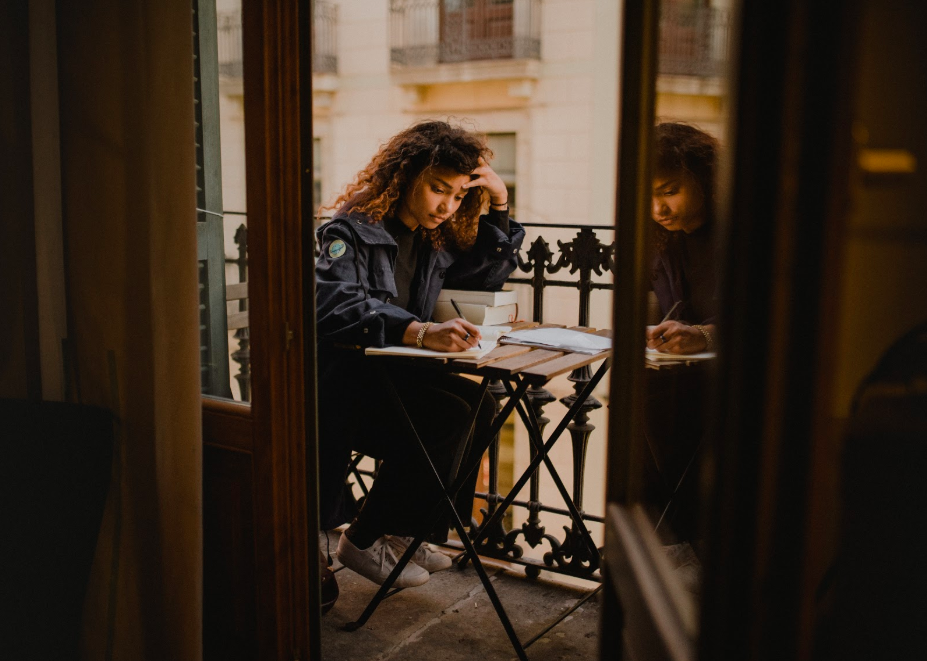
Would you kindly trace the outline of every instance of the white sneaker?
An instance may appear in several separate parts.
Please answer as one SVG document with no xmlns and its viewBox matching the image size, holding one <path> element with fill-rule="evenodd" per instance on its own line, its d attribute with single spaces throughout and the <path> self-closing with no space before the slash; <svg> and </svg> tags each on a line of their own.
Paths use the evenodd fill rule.
<svg viewBox="0 0 927 661">
<path fill-rule="evenodd" d="M 378 584 L 383 584 L 398 562 L 399 557 L 395 553 L 385 536 L 378 539 L 368 549 L 359 549 L 349 540 L 346 534 L 342 534 L 337 549 L 337 555 L 342 564 L 362 576 Z M 418 586 L 423 584 L 429 580 L 429 572 L 413 562 L 409 562 L 394 583 L 395 587 L 405 588 Z"/>
<path fill-rule="evenodd" d="M 451 558 L 446 555 L 435 550 L 428 544 L 423 542 L 416 551 L 412 558 L 414 563 L 432 573 L 449 568 L 452 564 Z M 390 542 L 396 547 L 396 552 L 399 557 L 405 552 L 409 545 L 414 541 L 413 537 L 390 536 Z"/>
</svg>

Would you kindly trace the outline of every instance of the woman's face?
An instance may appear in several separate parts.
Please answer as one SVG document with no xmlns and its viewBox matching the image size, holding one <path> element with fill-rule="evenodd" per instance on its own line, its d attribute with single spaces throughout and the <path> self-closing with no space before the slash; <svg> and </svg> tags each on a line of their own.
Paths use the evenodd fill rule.
<svg viewBox="0 0 927 661">
<path fill-rule="evenodd" d="M 432 167 L 425 170 L 406 194 L 400 206 L 399 217 L 410 229 L 416 229 L 419 225 L 427 229 L 436 229 L 456 212 L 468 191 L 462 186 L 470 180 L 470 176 L 460 174 L 450 168 L 442 167 Z"/>
<path fill-rule="evenodd" d="M 653 180 L 652 207 L 652 219 L 670 231 L 682 231 L 689 234 L 705 223 L 705 197 L 700 187 L 692 175 L 685 171 L 656 175 Z"/>
</svg>

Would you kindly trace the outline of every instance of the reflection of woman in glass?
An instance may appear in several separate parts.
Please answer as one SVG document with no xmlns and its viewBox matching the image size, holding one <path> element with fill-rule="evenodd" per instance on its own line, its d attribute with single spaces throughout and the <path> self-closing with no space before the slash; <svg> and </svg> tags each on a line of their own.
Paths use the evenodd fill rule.
<svg viewBox="0 0 927 661">
<path fill-rule="evenodd" d="M 655 250 L 652 273 L 652 286 L 663 314 L 671 318 L 647 330 L 647 347 L 665 352 L 687 354 L 715 349 L 716 340 L 717 280 L 712 231 L 714 222 L 714 183 L 718 146 L 715 138 L 691 126 L 678 123 L 662 123 L 656 127 L 656 143 L 652 200 L 652 217 L 655 222 Z"/>
<path fill-rule="evenodd" d="M 689 125 L 665 122 L 656 127 L 652 207 L 655 252 L 652 263 L 652 287 L 666 321 L 647 330 L 647 346 L 665 352 L 688 354 L 714 349 L 717 333 L 716 261 L 713 243 L 714 208 L 713 195 L 718 143 L 713 137 Z M 656 513 L 666 525 L 661 532 L 665 539 L 680 542 L 667 547 L 671 562 L 688 590 L 698 591 L 699 561 L 690 542 L 697 537 L 698 494 L 693 464 L 705 427 L 706 373 L 701 363 L 682 369 L 646 370 L 645 432 L 649 450 L 644 479 L 645 501 L 658 507 Z"/>
<path fill-rule="evenodd" d="M 430 468 L 420 455 L 403 414 L 407 413 L 440 473 L 448 473 L 458 446 L 470 430 L 468 423 L 479 392 L 475 381 L 406 364 L 396 368 L 387 359 L 366 357 L 361 349 L 368 346 L 409 345 L 447 352 L 476 346 L 480 336 L 478 328 L 461 318 L 437 324 L 429 322 L 441 287 L 498 290 L 516 266 L 516 255 L 525 231 L 508 217 L 506 186 L 485 160 L 492 156 L 481 136 L 442 122 L 426 121 L 406 129 L 387 142 L 336 201 L 334 218 L 319 229 L 321 253 L 316 266 L 319 382 L 321 525 L 327 530 L 352 521 L 339 543 L 338 558 L 348 567 L 379 584 L 385 580 L 413 536 L 430 523 L 441 499 Z M 383 460 L 373 485 L 356 517 L 351 496 L 345 492 L 346 469 L 353 449 Z M 396 587 L 417 586 L 428 579 L 428 572 L 450 566 L 450 559 L 423 546 L 397 580 Z M 494 414 L 494 401 L 487 395 L 478 409 L 475 437 L 485 436 Z M 476 474 L 462 490 L 458 509 L 468 521 Z M 432 539 L 446 539 L 447 523 L 432 530 Z M 402 404 L 401 408 L 387 396 L 394 385 Z"/>
</svg>

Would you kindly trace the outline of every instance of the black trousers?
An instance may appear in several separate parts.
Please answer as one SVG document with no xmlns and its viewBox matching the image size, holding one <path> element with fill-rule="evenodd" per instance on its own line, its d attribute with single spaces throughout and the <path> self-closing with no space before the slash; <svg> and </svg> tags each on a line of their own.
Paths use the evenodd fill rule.
<svg viewBox="0 0 927 661">
<path fill-rule="evenodd" d="M 442 479 L 447 485 L 455 455 L 469 437 L 472 411 L 478 405 L 479 383 L 465 377 L 397 363 L 374 363 L 379 359 L 367 358 L 357 374 L 350 393 L 320 392 L 320 483 L 321 521 L 323 529 L 330 529 L 353 518 L 352 499 L 345 491 L 346 473 L 352 451 L 358 451 L 382 461 L 376 478 L 358 516 L 366 527 L 388 534 L 411 536 L 424 531 L 438 513 L 445 512 L 439 522 L 428 531 L 431 541 L 443 541 L 447 537 L 449 514 L 442 506 L 444 500 L 432 471 L 408 428 L 403 412 L 388 395 L 390 383 L 395 387 L 404 409 Z M 474 423 L 474 444 L 462 459 L 461 467 L 475 464 L 486 449 L 485 437 L 495 413 L 494 399 L 486 393 Z M 466 524 L 471 509 L 477 473 L 474 469 L 460 490 L 455 505 Z"/>
</svg>

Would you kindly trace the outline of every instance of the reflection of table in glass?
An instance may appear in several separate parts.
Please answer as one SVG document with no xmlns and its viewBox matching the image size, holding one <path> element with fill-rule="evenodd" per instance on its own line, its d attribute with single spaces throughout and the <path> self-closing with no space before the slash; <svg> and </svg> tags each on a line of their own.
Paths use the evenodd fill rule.
<svg viewBox="0 0 927 661">
<path fill-rule="evenodd" d="M 674 535 L 665 541 L 690 539 L 695 531 L 697 500 L 696 460 L 705 432 L 711 380 L 715 360 L 648 362 L 644 375 L 643 428 L 647 451 L 644 469 L 644 488 L 643 501 L 654 512 L 658 531 L 662 532 L 667 525 Z"/>
</svg>

